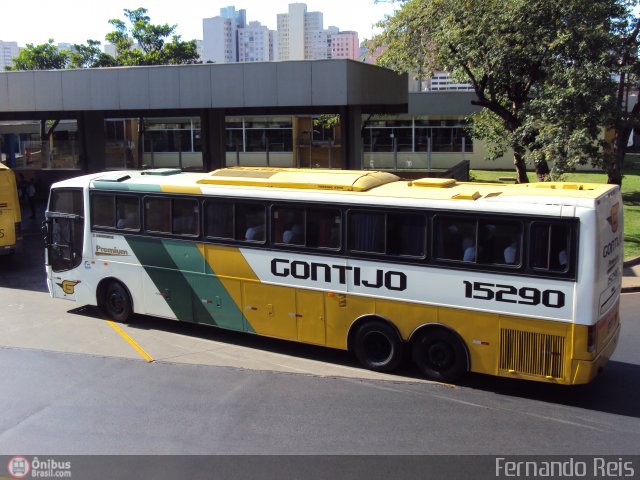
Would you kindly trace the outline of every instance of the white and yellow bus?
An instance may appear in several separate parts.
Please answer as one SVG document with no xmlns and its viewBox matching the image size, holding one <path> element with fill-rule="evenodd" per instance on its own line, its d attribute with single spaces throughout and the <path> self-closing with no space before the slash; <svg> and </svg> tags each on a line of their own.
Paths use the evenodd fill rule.
<svg viewBox="0 0 640 480">
<path fill-rule="evenodd" d="M 92 174 L 52 185 L 47 213 L 47 275 L 51 296 L 103 307 L 109 317 L 126 323 L 135 312 L 352 351 L 365 367 L 380 371 L 394 371 L 408 352 L 420 371 L 431 378 L 452 383 L 468 371 L 565 385 L 590 382 L 612 355 L 618 340 L 623 238 L 622 202 L 618 186 L 551 182 L 525 185 L 461 183 L 446 178 L 405 181 L 385 172 L 237 167 L 199 174 L 167 169 Z"/>
<path fill-rule="evenodd" d="M 15 252 L 20 246 L 22 240 L 21 223 L 21 212 L 15 176 L 11 169 L 0 163 L 0 255 L 11 254 Z"/>
</svg>

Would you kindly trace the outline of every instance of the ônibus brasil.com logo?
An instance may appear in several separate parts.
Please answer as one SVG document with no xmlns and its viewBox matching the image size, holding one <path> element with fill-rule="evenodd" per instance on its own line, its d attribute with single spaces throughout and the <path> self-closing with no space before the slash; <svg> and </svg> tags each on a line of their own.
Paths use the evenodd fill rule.
<svg viewBox="0 0 640 480">
<path fill-rule="evenodd" d="M 34 457 L 30 460 L 23 456 L 14 456 L 8 461 L 7 468 L 9 474 L 12 478 L 21 479 L 28 477 L 26 476 L 37 478 L 71 478 L 71 462 L 57 460 L 50 458 L 45 459 Z"/>
<path fill-rule="evenodd" d="M 8 473 L 14 478 L 18 478 L 19 479 L 24 478 L 30 473 L 31 467 L 29 460 L 26 458 L 21 456 L 17 456 L 10 459 L 7 466 Z"/>
</svg>

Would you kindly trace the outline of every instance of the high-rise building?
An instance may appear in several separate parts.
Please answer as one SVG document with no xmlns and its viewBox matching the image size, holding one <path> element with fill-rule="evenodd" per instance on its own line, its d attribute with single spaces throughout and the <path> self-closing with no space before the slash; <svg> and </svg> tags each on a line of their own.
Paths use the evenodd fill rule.
<svg viewBox="0 0 640 480">
<path fill-rule="evenodd" d="M 228 63 L 237 61 L 237 43 L 236 36 L 237 28 L 235 21 L 221 16 L 217 16 L 212 18 L 203 19 L 203 62 Z"/>
<path fill-rule="evenodd" d="M 17 42 L 11 41 L 4 41 L 0 40 L 0 71 L 4 70 L 6 66 L 13 66 L 13 58 L 18 56 L 20 51 Z"/>
<path fill-rule="evenodd" d="M 356 60 L 360 57 L 360 48 L 359 44 L 358 33 L 354 31 L 343 31 L 341 32 L 337 32 L 331 35 L 331 58 L 344 58 Z"/>
<path fill-rule="evenodd" d="M 270 44 L 269 40 L 270 36 L 269 29 L 259 22 L 255 21 L 250 23 L 244 28 L 238 29 L 238 62 L 255 62 L 268 61 L 273 58 L 270 56 Z"/>
<path fill-rule="evenodd" d="M 201 57 L 204 62 L 224 63 L 266 61 L 272 60 L 269 29 L 258 22 L 251 22 L 247 25 L 246 10 L 242 9 L 238 11 L 232 6 L 221 8 L 219 16 L 203 20 L 203 49 Z"/>
<path fill-rule="evenodd" d="M 288 13 L 277 14 L 277 31 L 271 31 L 259 22 L 254 21 L 247 23 L 245 10 L 237 10 L 232 6 L 221 8 L 219 16 L 203 20 L 203 52 L 201 57 L 204 62 L 226 63 L 235 62 L 248 62 L 282 60 L 308 60 L 338 58 L 358 59 L 358 36 L 356 32 L 342 32 L 336 27 L 332 26 L 325 30 L 323 26 L 323 14 L 319 12 L 308 12 L 305 3 L 293 3 L 288 5 Z"/>
<path fill-rule="evenodd" d="M 307 4 L 297 3 L 288 5 L 288 13 L 277 14 L 277 26 L 278 60 L 308 60 L 329 58 L 328 35 L 323 29 L 323 14 L 319 12 L 307 12 Z"/>
</svg>

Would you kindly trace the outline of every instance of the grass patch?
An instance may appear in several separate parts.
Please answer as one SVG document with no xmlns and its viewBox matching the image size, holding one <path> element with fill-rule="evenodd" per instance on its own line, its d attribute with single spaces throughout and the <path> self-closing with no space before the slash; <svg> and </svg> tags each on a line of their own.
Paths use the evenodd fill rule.
<svg viewBox="0 0 640 480">
<path fill-rule="evenodd" d="M 622 187 L 622 193 L 624 208 L 624 227 L 625 231 L 624 252 L 624 258 L 629 259 L 640 256 L 640 168 L 627 168 L 624 172 L 624 177 Z M 515 181 L 516 176 L 514 170 L 471 170 L 471 177 L 474 182 L 509 183 Z M 565 180 L 569 182 L 592 183 L 607 183 L 607 174 L 597 172 L 576 172 L 566 174 Z M 537 182 L 535 173 L 527 172 L 530 182 Z"/>
</svg>

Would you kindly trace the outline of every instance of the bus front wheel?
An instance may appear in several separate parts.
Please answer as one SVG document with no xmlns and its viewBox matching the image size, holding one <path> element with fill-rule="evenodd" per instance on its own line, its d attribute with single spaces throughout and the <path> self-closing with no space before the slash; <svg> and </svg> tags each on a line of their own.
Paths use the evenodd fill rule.
<svg viewBox="0 0 640 480">
<path fill-rule="evenodd" d="M 103 302 L 103 307 L 109 318 L 118 322 L 123 323 L 128 322 L 132 314 L 132 306 L 130 297 L 125 287 L 120 283 L 116 281 L 112 281 L 106 286 Z"/>
<path fill-rule="evenodd" d="M 369 321 L 359 326 L 355 334 L 353 350 L 358 361 L 365 367 L 374 371 L 389 372 L 397 368 L 403 359 L 403 343 L 396 331 L 389 325 L 381 321 Z"/>
<path fill-rule="evenodd" d="M 457 335 L 450 331 L 443 328 L 433 328 L 422 332 L 412 343 L 412 359 L 422 373 L 429 378 L 444 382 L 454 382 L 461 378 L 468 370 L 467 352 L 464 345 Z"/>
</svg>

